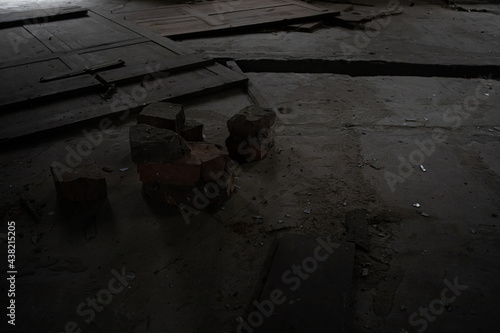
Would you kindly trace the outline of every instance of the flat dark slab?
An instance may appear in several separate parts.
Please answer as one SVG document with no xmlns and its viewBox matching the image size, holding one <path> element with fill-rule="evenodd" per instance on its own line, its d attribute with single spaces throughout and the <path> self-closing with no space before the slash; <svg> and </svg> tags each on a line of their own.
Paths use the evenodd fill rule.
<svg viewBox="0 0 500 333">
<path fill-rule="evenodd" d="M 285 234 L 279 241 L 268 277 L 259 301 L 271 299 L 271 293 L 277 289 L 282 291 L 286 301 L 281 304 L 274 306 L 274 314 L 265 319 L 260 327 L 255 327 L 255 332 L 262 333 L 287 333 L 291 332 L 298 333 L 306 332 L 323 333 L 337 333 L 345 332 L 346 320 L 349 312 L 354 254 L 354 244 L 346 242 L 335 242 L 338 246 L 323 262 L 315 259 L 318 264 L 316 270 L 312 270 L 312 261 L 315 255 L 315 249 L 321 245 L 317 237 L 292 234 Z M 311 273 L 303 272 L 309 275 L 306 279 L 302 279 L 292 272 L 285 274 L 295 265 L 302 266 L 306 261 Z M 324 258 L 328 252 L 323 248 L 318 253 Z M 296 284 L 297 280 L 291 282 L 292 276 L 300 280 L 300 285 Z M 325 242 L 327 238 L 322 238 Z"/>
</svg>

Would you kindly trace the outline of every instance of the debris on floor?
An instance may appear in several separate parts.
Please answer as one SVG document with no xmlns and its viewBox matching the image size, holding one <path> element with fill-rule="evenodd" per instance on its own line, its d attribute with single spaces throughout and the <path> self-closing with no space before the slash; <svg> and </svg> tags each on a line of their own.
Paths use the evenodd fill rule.
<svg viewBox="0 0 500 333">
<path fill-rule="evenodd" d="M 187 136 L 188 139 L 194 137 L 195 141 L 188 142 L 181 135 L 186 129 L 186 120 L 182 106 L 169 103 L 153 103 L 147 107 L 139 114 L 138 123 L 130 128 L 130 142 L 132 159 L 137 165 L 137 169 L 142 186 L 143 197 L 159 202 L 163 202 L 174 206 L 189 205 L 199 210 L 215 203 L 220 203 L 233 192 L 234 176 L 226 167 L 230 161 L 228 153 L 222 148 L 212 143 L 202 142 L 202 124 L 194 124 Z"/>
</svg>

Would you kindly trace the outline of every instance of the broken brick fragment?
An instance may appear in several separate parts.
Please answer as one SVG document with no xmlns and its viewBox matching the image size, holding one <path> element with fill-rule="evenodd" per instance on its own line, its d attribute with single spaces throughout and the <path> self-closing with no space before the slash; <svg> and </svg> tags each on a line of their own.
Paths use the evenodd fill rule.
<svg viewBox="0 0 500 333">
<path fill-rule="evenodd" d="M 191 142 L 200 142 L 204 141 L 203 136 L 203 124 L 200 123 L 195 121 L 190 121 L 186 122 L 180 133 L 180 134 L 186 141 Z"/>
<path fill-rule="evenodd" d="M 132 159 L 136 164 L 149 163 L 166 163 L 189 153 L 190 150 L 185 140 L 175 132 L 170 130 L 158 128 L 144 124 L 130 126 L 130 143 Z"/>
<path fill-rule="evenodd" d="M 83 160 L 77 167 L 71 168 L 64 168 L 64 170 L 58 170 L 56 166 L 51 166 L 51 171 L 58 196 L 67 200 L 75 202 L 85 202 L 102 200 L 107 197 L 107 183 L 102 173 L 93 160 Z"/>
<path fill-rule="evenodd" d="M 190 142 L 188 145 L 190 149 L 190 153 L 166 163 L 150 164 L 152 163 L 142 163 L 138 165 L 138 171 L 140 175 L 140 181 L 147 183 L 158 183 L 170 185 L 185 186 L 194 186 L 200 183 L 205 182 L 212 181 L 216 175 L 223 171 L 230 159 L 226 150 L 218 148 L 215 144 L 198 142 Z"/>
<path fill-rule="evenodd" d="M 274 110 L 267 108 L 263 108 L 256 105 L 252 105 L 247 107 L 246 107 L 231 117 L 227 122 L 227 127 L 231 135 L 242 137 L 258 136 L 263 131 L 268 131 L 272 129 L 276 120 L 276 114 Z"/>
<path fill-rule="evenodd" d="M 155 127 L 172 130 L 177 133 L 180 133 L 185 124 L 185 114 L 182 105 L 163 102 L 156 102 L 158 103 L 153 103 L 147 106 L 138 114 L 137 121 L 138 124 L 147 124 Z"/>
<path fill-rule="evenodd" d="M 227 125 L 230 135 L 225 142 L 230 158 L 241 163 L 248 163 L 262 160 L 266 155 L 274 143 L 274 126 L 276 119 L 276 114 L 273 109 L 268 109 L 253 105 L 243 109 L 233 116 L 227 121 Z"/>
</svg>

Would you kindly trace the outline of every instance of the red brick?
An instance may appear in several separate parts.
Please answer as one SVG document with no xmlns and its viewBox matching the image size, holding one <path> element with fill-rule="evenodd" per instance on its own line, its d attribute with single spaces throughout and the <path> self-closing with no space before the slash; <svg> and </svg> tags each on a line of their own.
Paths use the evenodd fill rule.
<svg viewBox="0 0 500 333">
<path fill-rule="evenodd" d="M 107 187 L 106 180 L 101 171 L 97 166 L 93 160 L 84 160 L 76 168 L 65 168 L 61 170 L 57 165 L 51 165 L 51 171 L 58 196 L 67 200 L 77 202 L 83 202 L 103 200 L 107 197 Z"/>
<path fill-rule="evenodd" d="M 186 122 L 180 133 L 180 134 L 186 141 L 191 142 L 202 142 L 204 141 L 203 136 L 203 124 L 200 123 L 195 121 L 188 121 L 190 122 Z"/>
<path fill-rule="evenodd" d="M 256 105 L 252 105 L 243 109 L 233 116 L 227 121 L 227 127 L 231 135 L 241 137 L 260 136 L 261 131 L 272 131 L 274 125 L 276 120 L 276 115 L 275 110 L 263 108 Z"/>
<path fill-rule="evenodd" d="M 154 164 L 144 163 L 138 165 L 138 171 L 140 175 L 140 181 L 147 183 L 157 183 L 182 186 L 194 186 L 200 183 L 213 180 L 211 175 L 224 171 L 226 165 L 229 160 L 227 150 L 218 148 L 216 145 L 210 143 L 192 142 L 188 144 L 191 151 L 190 153 L 167 163 Z"/>
<path fill-rule="evenodd" d="M 153 103 L 145 107 L 139 114 L 137 118 L 137 124 L 147 124 L 155 127 L 172 130 L 179 134 L 185 123 L 185 114 L 182 105 L 163 102 L 156 102 L 158 103 Z"/>
<path fill-rule="evenodd" d="M 130 126 L 130 142 L 132 159 L 136 164 L 147 163 L 163 163 L 168 162 L 189 153 L 189 148 L 184 139 L 180 137 L 177 133 L 170 130 L 162 129 L 144 124 Z"/>
</svg>

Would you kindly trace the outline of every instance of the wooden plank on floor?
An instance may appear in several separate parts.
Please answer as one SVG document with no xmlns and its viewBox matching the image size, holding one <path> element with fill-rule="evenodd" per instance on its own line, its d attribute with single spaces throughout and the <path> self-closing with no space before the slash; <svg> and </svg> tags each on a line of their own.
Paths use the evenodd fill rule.
<svg viewBox="0 0 500 333">
<path fill-rule="evenodd" d="M 177 101 L 184 99 L 196 97 L 224 89 L 236 87 L 242 87 L 246 85 L 248 80 L 245 76 L 239 75 L 227 75 L 234 73 L 225 67 L 217 63 L 213 65 L 205 67 L 205 69 L 192 72 L 185 72 L 176 74 L 171 76 L 167 75 L 162 79 L 159 80 L 161 84 L 161 89 L 154 88 L 147 91 L 148 99 L 156 101 L 168 100 Z M 132 95 L 133 87 L 123 88 Z M 214 73 L 220 73 L 220 75 L 214 75 Z M 136 101 L 141 102 L 142 98 Z"/>
<path fill-rule="evenodd" d="M 197 55 L 187 55 L 183 56 L 177 56 L 165 59 L 166 60 L 149 63 L 150 67 L 146 66 L 143 64 L 105 71 L 98 73 L 99 78 L 108 83 L 114 83 L 130 81 L 143 76 L 150 74 L 150 68 L 154 68 L 155 72 L 168 72 L 173 73 L 173 72 L 199 68 L 213 64 L 215 61 L 210 58 Z"/>
<path fill-rule="evenodd" d="M 80 75 L 82 76 L 72 77 L 55 81 L 52 81 L 37 85 L 36 88 L 19 90 L 19 87 L 13 85 L 12 90 L 4 91 L 0 98 L 0 106 L 11 106 L 20 103 L 32 103 L 42 98 L 47 98 L 56 95 L 85 90 L 101 88 L 102 84 L 91 75 Z"/>
<path fill-rule="evenodd" d="M 42 83 L 78 76 L 86 74 L 92 74 L 96 72 L 101 71 L 108 70 L 124 66 L 125 62 L 121 59 L 117 59 L 117 60 L 99 63 L 94 64 L 90 66 L 86 66 L 79 68 L 73 69 L 65 72 L 61 72 L 41 77 L 39 81 Z"/>
<path fill-rule="evenodd" d="M 37 39 L 47 47 L 54 53 L 59 52 L 64 52 L 72 50 L 72 48 L 61 40 L 55 35 L 47 30 L 40 24 L 33 24 L 31 25 L 25 25 L 24 28 L 28 31 Z"/>
<path fill-rule="evenodd" d="M 62 20 L 85 16 L 89 10 L 81 7 L 75 6 L 73 7 L 50 8 L 30 11 L 13 12 L 6 14 L 0 14 L 0 29 L 11 27 L 20 26 L 27 24 L 47 22 Z"/>
<path fill-rule="evenodd" d="M 354 257 L 354 244 L 346 242 L 336 242 L 323 237 L 306 236 L 295 234 L 285 234 L 279 239 L 278 244 L 266 282 L 258 302 L 262 306 L 261 315 L 263 319 L 261 325 L 251 326 L 256 322 L 255 318 L 245 322 L 255 333 L 266 333 L 287 332 L 306 333 L 310 332 L 321 333 L 346 333 L 346 320 L 349 314 L 352 276 Z M 251 310 L 260 311 L 255 308 Z M 272 311 L 268 310 L 272 306 Z"/>
<path fill-rule="evenodd" d="M 172 40 L 161 36 L 146 29 L 142 29 L 137 25 L 133 22 L 124 20 L 119 17 L 97 9 L 93 9 L 92 12 L 112 22 L 135 32 L 141 36 L 145 37 L 154 42 L 168 49 L 177 54 L 181 54 L 194 53 L 189 50 L 180 46 L 180 45 Z"/>
<path fill-rule="evenodd" d="M 249 79 L 247 86 L 247 92 L 250 97 L 255 104 L 260 106 L 263 108 L 272 108 L 271 104 L 268 101 L 261 93 L 252 83 Z M 244 74 L 235 61 L 228 61 L 227 63 L 228 67 L 242 75 L 244 75 Z"/>
<path fill-rule="evenodd" d="M 215 1 L 208 3 L 204 2 L 199 4 L 181 5 L 176 5 L 135 12 L 129 12 L 124 15 L 125 20 L 136 22 L 138 26 L 155 32 L 167 37 L 188 38 L 223 32 L 233 32 L 243 29 L 263 27 L 279 24 L 316 20 L 324 18 L 329 18 L 339 15 L 341 11 L 349 6 L 339 5 L 338 10 L 328 9 L 293 0 L 282 0 L 271 2 L 258 0 L 250 2 L 238 1 Z"/>
<path fill-rule="evenodd" d="M 107 45 L 140 37 L 136 32 L 121 26 L 89 11 L 88 16 L 74 19 L 43 23 L 41 26 L 50 33 L 54 35 L 67 45 L 74 50 L 82 49 L 102 45 Z"/>
<path fill-rule="evenodd" d="M 75 56 L 79 54 L 83 54 L 95 52 L 113 48 L 117 48 L 132 45 L 140 44 L 148 41 L 149 40 L 143 37 L 138 37 L 140 38 L 136 38 L 115 43 L 90 47 L 82 50 L 73 50 L 68 52 L 48 53 L 38 56 L 24 57 L 21 59 L 16 59 L 4 61 L 0 62 L 0 69 L 8 68 L 18 66 L 31 64 L 31 63 L 48 61 L 59 58 L 69 56 Z M 41 52 L 37 52 L 36 54 L 43 53 Z M 0 30 L 0 34 L 1 32 L 4 30 Z"/>
<path fill-rule="evenodd" d="M 157 78 L 143 87 L 136 84 L 131 84 L 118 89 L 118 93 L 114 95 L 107 101 L 80 108 L 74 108 L 73 103 L 68 98 L 66 107 L 59 105 L 56 111 L 50 112 L 50 104 L 39 107 L 48 110 L 39 116 L 36 108 L 18 109 L 4 115 L 0 114 L 0 145 L 26 141 L 45 135 L 52 134 L 87 124 L 93 123 L 104 118 L 112 119 L 121 116 L 127 112 L 135 113 L 140 111 L 144 106 L 154 102 L 163 101 L 180 101 L 205 94 L 233 87 L 244 86 L 248 80 L 243 76 L 238 76 L 238 81 L 228 76 L 213 75 L 214 72 L 225 72 L 230 70 L 220 64 L 215 64 L 207 67 L 212 70 L 205 69 L 194 72 L 177 73 L 173 75 L 166 75 L 165 79 Z M 21 119 L 30 118 L 30 122 L 19 120 Z M 83 99 L 84 95 L 74 96 Z M 138 93 L 140 89 L 147 89 Z M 221 69 L 216 67 L 223 67 L 226 69 Z"/>
<path fill-rule="evenodd" d="M 17 78 L 11 82 L 0 82 L 0 88 L 3 92 L 0 102 L 0 141 L 7 142 L 32 138 L 43 133 L 47 134 L 95 121 L 104 117 L 114 117 L 123 111 L 139 109 L 148 103 L 167 100 L 175 101 L 200 95 L 223 89 L 245 85 L 248 79 L 244 76 L 200 55 L 192 54 L 173 41 L 148 31 L 143 31 L 130 22 L 120 22 L 106 14 L 101 14 L 89 11 L 88 16 L 54 23 L 49 22 L 37 25 L 30 25 L 30 29 L 41 40 L 50 39 L 52 49 L 58 53 L 0 63 L 0 76 Z M 128 99 L 130 103 L 115 99 L 121 96 L 112 90 L 105 91 L 105 82 L 116 83 L 115 89 Z M 110 69 L 101 67 L 116 63 L 121 58 L 126 66 Z M 90 74 L 84 68 L 98 65 L 100 72 Z M 87 95 L 92 103 L 81 105 Z M 216 23 L 212 19 L 204 17 L 207 22 Z"/>
<path fill-rule="evenodd" d="M 19 62 L 22 62 L 29 58 L 44 56 L 51 56 L 52 54 L 49 48 L 32 35 L 32 34 L 23 27 L 13 27 L 13 28 L 0 29 L 0 63 L 11 62 L 15 59 Z"/>
</svg>

